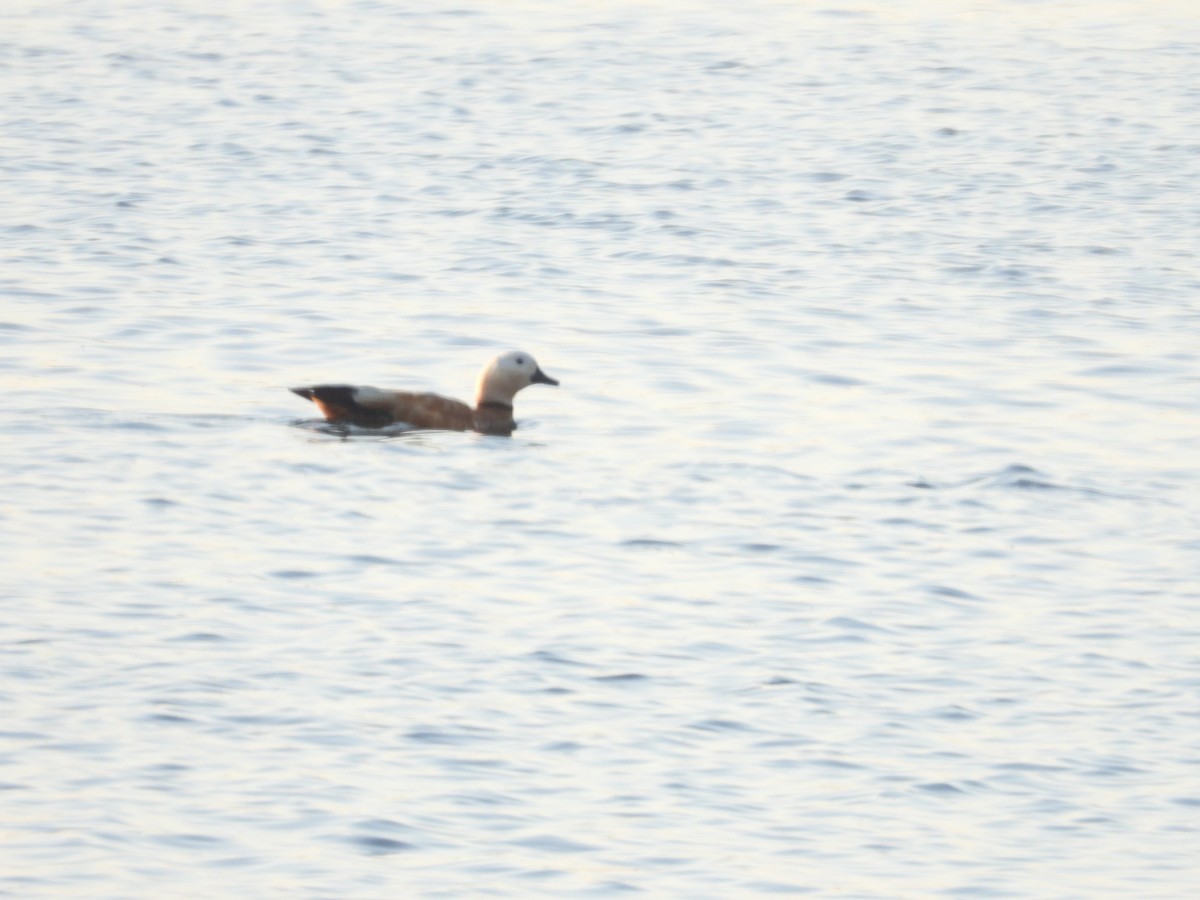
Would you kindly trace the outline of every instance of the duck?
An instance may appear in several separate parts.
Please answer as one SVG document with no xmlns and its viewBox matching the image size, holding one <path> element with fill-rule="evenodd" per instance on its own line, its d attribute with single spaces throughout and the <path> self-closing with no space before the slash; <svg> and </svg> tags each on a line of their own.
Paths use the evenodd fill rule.
<svg viewBox="0 0 1200 900">
<path fill-rule="evenodd" d="M 513 417 L 513 399 L 518 392 L 533 384 L 559 385 L 558 381 L 545 374 L 530 353 L 514 350 L 499 355 L 486 364 L 478 376 L 474 407 L 458 400 L 434 394 L 382 389 L 369 386 L 333 384 L 289 388 L 292 392 L 314 403 L 328 422 L 374 429 L 401 423 L 414 429 L 431 430 L 475 431 L 487 435 L 510 436 L 517 426 Z"/>
</svg>

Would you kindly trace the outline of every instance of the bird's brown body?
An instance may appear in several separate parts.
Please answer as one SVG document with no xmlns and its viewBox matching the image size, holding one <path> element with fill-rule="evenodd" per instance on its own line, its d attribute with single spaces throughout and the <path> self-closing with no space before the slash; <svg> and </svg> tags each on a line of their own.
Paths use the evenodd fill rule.
<svg viewBox="0 0 1200 900">
<path fill-rule="evenodd" d="M 418 393 L 336 385 L 292 389 L 295 393 L 313 401 L 330 423 L 343 423 L 365 428 L 379 428 L 402 422 L 415 429 L 477 431 L 485 434 L 508 435 L 515 429 L 511 405 L 487 402 L 474 409 L 463 402 L 431 393 Z"/>
</svg>

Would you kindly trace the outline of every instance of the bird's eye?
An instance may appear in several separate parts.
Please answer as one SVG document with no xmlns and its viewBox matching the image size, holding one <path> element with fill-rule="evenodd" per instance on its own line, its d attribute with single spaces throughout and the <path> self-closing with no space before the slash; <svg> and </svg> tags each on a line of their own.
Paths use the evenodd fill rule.
<svg viewBox="0 0 1200 900">
<path fill-rule="evenodd" d="M 524 365 L 525 361 L 523 357 L 517 357 L 515 361 L 517 365 Z"/>
</svg>

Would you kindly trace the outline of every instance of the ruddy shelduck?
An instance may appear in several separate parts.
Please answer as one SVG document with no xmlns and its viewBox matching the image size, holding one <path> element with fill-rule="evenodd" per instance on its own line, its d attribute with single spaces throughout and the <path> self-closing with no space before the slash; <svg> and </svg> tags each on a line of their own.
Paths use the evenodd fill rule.
<svg viewBox="0 0 1200 900">
<path fill-rule="evenodd" d="M 368 386 L 330 385 L 290 388 L 292 392 L 313 402 L 330 423 L 344 423 L 366 428 L 377 428 L 402 423 L 416 429 L 475 431 L 490 435 L 510 435 L 517 426 L 513 418 L 513 400 L 517 392 L 532 384 L 559 385 L 558 381 L 546 375 L 531 355 L 521 351 L 510 351 L 491 360 L 479 374 L 474 408 L 461 401 L 434 394 L 380 389 Z"/>
</svg>

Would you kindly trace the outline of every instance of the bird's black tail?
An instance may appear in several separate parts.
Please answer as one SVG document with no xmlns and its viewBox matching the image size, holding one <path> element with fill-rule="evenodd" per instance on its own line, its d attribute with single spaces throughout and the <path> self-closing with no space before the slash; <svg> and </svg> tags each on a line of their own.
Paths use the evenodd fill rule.
<svg viewBox="0 0 1200 900">
<path fill-rule="evenodd" d="M 360 389 L 349 385 L 316 385 L 318 386 L 289 388 L 290 391 L 315 403 L 327 420 L 331 422 L 343 422 L 366 428 L 378 428 L 392 423 L 395 419 L 388 409 L 375 406 L 367 406 L 358 402 L 356 395 Z"/>
</svg>

